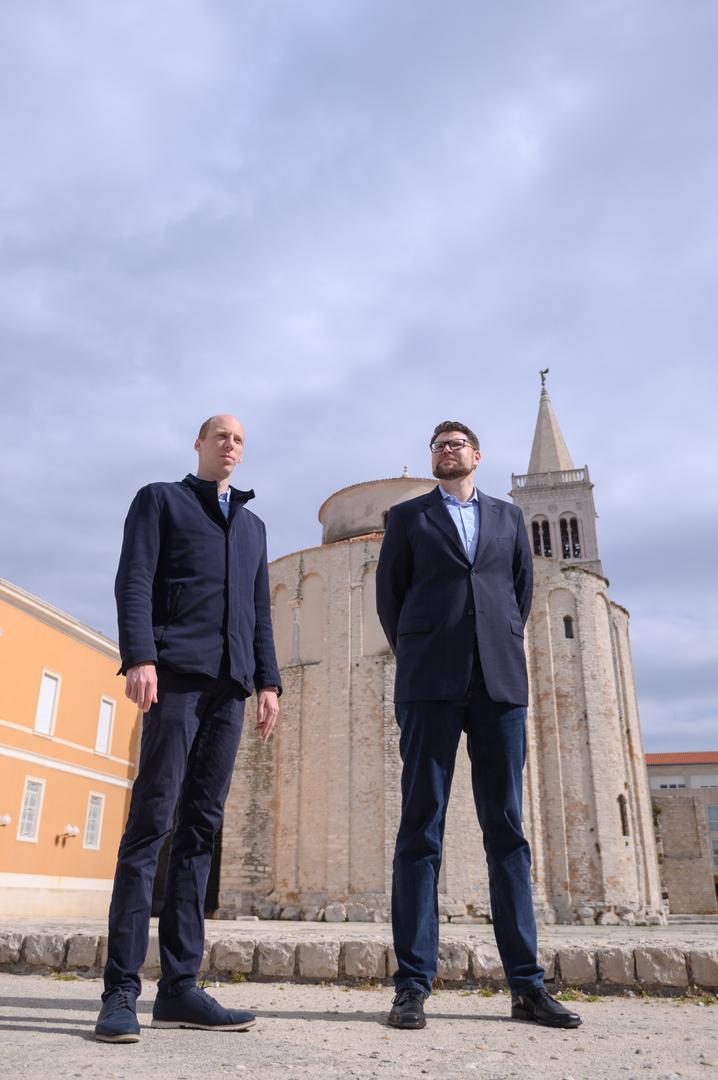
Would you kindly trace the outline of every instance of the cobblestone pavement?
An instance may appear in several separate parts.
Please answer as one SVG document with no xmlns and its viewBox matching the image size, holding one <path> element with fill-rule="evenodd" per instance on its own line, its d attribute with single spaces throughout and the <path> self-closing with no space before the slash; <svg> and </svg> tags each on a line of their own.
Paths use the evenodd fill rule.
<svg viewBox="0 0 718 1080">
<path fill-rule="evenodd" d="M 510 1021 L 508 994 L 444 989 L 434 994 L 427 1005 L 428 1027 L 422 1031 L 400 1033 L 386 1027 L 385 1018 L 392 992 L 385 987 L 368 989 L 285 983 L 224 984 L 212 992 L 226 1005 L 255 1010 L 258 1024 L 246 1034 L 154 1030 L 149 1027 L 153 992 L 138 1002 L 143 1034 L 139 1043 L 125 1046 L 100 1044 L 92 1038 L 102 983 L 95 979 L 62 980 L 52 976 L 0 974 L 0 1077 L 45 1080 L 58 1077 L 195 1080 L 199 1077 L 257 1077 L 261 1080 L 314 1080 L 418 1077 L 455 1078 L 540 1078 L 544 1080 L 680 1080 L 713 1076 L 718 1068 L 717 1004 L 701 1004 L 699 998 L 649 998 L 618 996 L 575 1001 L 585 1023 L 576 1031 L 562 1032 Z"/>
</svg>

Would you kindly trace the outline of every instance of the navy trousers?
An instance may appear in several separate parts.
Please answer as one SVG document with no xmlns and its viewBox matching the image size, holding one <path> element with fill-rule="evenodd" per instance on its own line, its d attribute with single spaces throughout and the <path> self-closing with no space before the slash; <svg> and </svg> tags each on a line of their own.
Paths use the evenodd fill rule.
<svg viewBox="0 0 718 1080">
<path fill-rule="evenodd" d="M 530 879 L 531 855 L 521 825 L 522 773 L 525 760 L 525 708 L 492 701 L 486 692 L 477 655 L 471 685 L 463 701 L 420 701 L 395 704 L 402 762 L 402 812 L 393 865 L 392 922 L 398 969 L 394 977 L 396 988 L 413 987 L 429 995 L 437 969 L 439 934 L 438 885 L 446 813 L 460 735 L 466 730 L 474 798 L 487 859 L 492 917 L 498 949 L 511 991 L 520 992 L 543 985 L 543 970 L 536 961 L 537 940 Z"/>
<path fill-rule="evenodd" d="M 161 977 L 158 990 L 165 995 L 180 994 L 193 985 L 202 961 L 204 942 L 204 904 L 215 835 L 220 826 L 241 735 L 246 694 L 242 687 L 231 679 L 181 674 L 162 667 L 158 668 L 158 700 L 144 717 L 138 776 L 134 782 L 127 825 L 120 845 L 109 916 L 108 957 L 104 973 L 105 995 L 118 985 L 139 994 L 141 987 L 139 972 L 147 952 L 154 877 L 163 841 L 171 831 L 176 807 L 177 819 L 167 871 L 164 900 L 159 922 Z"/>
</svg>

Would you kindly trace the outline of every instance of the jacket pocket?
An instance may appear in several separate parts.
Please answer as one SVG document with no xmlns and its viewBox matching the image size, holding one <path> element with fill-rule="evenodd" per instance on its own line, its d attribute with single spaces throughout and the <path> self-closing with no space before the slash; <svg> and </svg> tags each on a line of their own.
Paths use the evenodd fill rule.
<svg viewBox="0 0 718 1080">
<path fill-rule="evenodd" d="M 178 606 L 180 597 L 184 586 L 183 583 L 177 583 L 171 593 L 166 620 L 157 643 L 157 647 L 161 646 L 167 629 L 174 620 Z"/>
<path fill-rule="evenodd" d="M 524 638 L 524 626 L 521 620 L 517 619 L 510 619 L 510 625 L 511 631 L 514 635 Z"/>
<path fill-rule="evenodd" d="M 399 620 L 398 635 L 418 633 L 427 633 L 431 628 L 431 621 L 428 617 L 412 616 Z"/>
</svg>

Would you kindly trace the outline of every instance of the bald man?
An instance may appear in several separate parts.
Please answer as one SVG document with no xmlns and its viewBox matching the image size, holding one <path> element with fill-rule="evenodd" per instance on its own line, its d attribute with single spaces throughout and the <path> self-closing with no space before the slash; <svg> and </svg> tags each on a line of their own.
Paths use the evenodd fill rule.
<svg viewBox="0 0 718 1080">
<path fill-rule="evenodd" d="M 120 845 L 109 918 L 108 951 L 102 1007 L 95 1030 L 98 1041 L 136 1042 L 140 1035 L 135 1003 L 141 989 L 139 972 L 147 951 L 153 884 L 160 850 L 176 819 L 159 926 L 161 971 L 151 1026 L 245 1031 L 255 1022 L 252 1013 L 226 1009 L 195 984 L 204 950 L 204 904 L 215 834 L 220 827 L 243 725 L 244 701 L 257 689 L 257 728 L 263 741 L 270 737 L 278 715 L 281 688 L 272 635 L 265 527 L 245 506 L 255 492 L 233 489 L 228 482 L 244 451 L 244 429 L 236 417 L 220 414 L 202 423 L 194 447 L 198 456 L 197 472 L 176 483 L 154 483 L 140 489 L 128 512 L 115 588 L 122 664 L 127 696 L 145 712 L 138 774 L 134 783 L 127 825 Z"/>
</svg>

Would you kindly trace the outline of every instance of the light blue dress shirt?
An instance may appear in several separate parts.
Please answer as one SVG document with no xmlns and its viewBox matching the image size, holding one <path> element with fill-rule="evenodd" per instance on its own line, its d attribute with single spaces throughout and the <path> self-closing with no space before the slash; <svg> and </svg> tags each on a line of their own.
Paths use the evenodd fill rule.
<svg viewBox="0 0 718 1080">
<path fill-rule="evenodd" d="M 463 503 L 447 492 L 439 484 L 439 490 L 454 523 L 469 560 L 473 563 L 479 542 L 480 519 L 478 496 L 475 488 L 470 499 Z"/>
<path fill-rule="evenodd" d="M 219 506 L 227 521 L 229 517 L 230 505 L 231 490 L 228 488 L 224 493 L 218 494 Z"/>
</svg>

